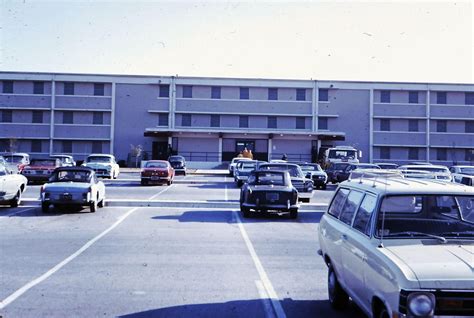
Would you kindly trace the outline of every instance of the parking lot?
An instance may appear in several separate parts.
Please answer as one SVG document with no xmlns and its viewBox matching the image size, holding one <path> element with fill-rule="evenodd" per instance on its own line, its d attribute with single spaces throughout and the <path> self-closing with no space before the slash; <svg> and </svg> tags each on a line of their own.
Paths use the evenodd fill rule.
<svg viewBox="0 0 474 318">
<path fill-rule="evenodd" d="M 197 175 L 179 176 L 171 186 L 141 186 L 137 174 L 121 174 L 118 180 L 106 180 L 108 205 L 96 213 L 61 211 L 43 214 L 36 200 L 39 196 L 40 185 L 29 186 L 24 195 L 24 205 L 18 208 L 1 208 L 0 213 L 1 252 L 0 263 L 0 317 L 76 316 L 177 317 L 358 317 L 365 316 L 354 306 L 342 313 L 331 310 L 327 297 L 327 268 L 316 252 L 319 246 L 317 236 L 318 222 L 334 191 L 334 185 L 323 191 L 315 191 L 310 203 L 302 205 L 298 219 L 292 220 L 283 215 L 262 215 L 243 220 L 238 209 L 239 190 L 232 179 L 223 175 Z M 151 207 L 145 207 L 146 202 L 152 202 Z"/>
</svg>

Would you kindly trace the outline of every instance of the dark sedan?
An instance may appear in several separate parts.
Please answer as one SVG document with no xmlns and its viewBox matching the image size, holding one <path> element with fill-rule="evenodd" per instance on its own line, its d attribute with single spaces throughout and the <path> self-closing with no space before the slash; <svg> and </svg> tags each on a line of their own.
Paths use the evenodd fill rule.
<svg viewBox="0 0 474 318">
<path fill-rule="evenodd" d="M 174 156 L 170 156 L 168 160 L 174 170 L 176 174 L 183 173 L 181 174 L 186 175 L 186 169 L 187 171 L 186 165 L 186 161 L 184 157 L 179 155 L 172 155 Z"/>
<path fill-rule="evenodd" d="M 381 168 L 377 165 L 373 164 L 350 164 L 342 171 L 337 173 L 336 178 L 337 182 L 342 182 L 348 180 L 350 175 L 352 171 L 358 169 L 358 170 L 373 169 L 379 169 Z"/>
<path fill-rule="evenodd" d="M 338 182 L 336 177 L 338 173 L 339 173 L 345 170 L 350 164 L 351 163 L 333 163 L 324 171 L 327 173 L 328 179 L 328 184 L 329 182 L 333 183 L 337 183 Z"/>
<path fill-rule="evenodd" d="M 292 184 L 288 171 L 264 170 L 252 171 L 248 179 L 248 182 L 243 185 L 240 196 L 240 209 L 244 217 L 249 217 L 252 209 L 256 212 L 289 212 L 291 218 L 297 218 L 298 210 L 298 192 Z"/>
</svg>

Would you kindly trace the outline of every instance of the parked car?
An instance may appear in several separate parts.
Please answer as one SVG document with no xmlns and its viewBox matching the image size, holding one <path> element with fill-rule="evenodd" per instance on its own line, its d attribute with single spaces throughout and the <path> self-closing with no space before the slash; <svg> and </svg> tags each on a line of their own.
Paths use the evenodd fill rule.
<svg viewBox="0 0 474 318">
<path fill-rule="evenodd" d="M 249 217 L 252 210 L 256 212 L 288 212 L 291 218 L 297 218 L 298 210 L 298 190 L 292 185 L 290 176 L 288 171 L 264 170 L 255 170 L 251 172 L 247 182 L 242 186 L 240 194 L 240 209 L 244 217 Z"/>
<path fill-rule="evenodd" d="M 174 156 L 170 156 L 168 160 L 175 171 L 176 174 L 180 173 L 184 175 L 186 175 L 187 172 L 186 161 L 184 157 L 179 155 L 172 155 Z"/>
<path fill-rule="evenodd" d="M 30 158 L 29 154 L 25 153 L 6 153 L 2 155 L 4 158 L 7 164 L 7 168 L 15 173 L 19 173 L 23 168 L 25 166 L 29 164 L 30 162 Z"/>
<path fill-rule="evenodd" d="M 146 185 L 154 183 L 157 184 L 164 184 L 171 185 L 174 179 L 175 171 L 169 162 L 164 160 L 150 160 L 145 163 L 141 171 L 141 185 Z"/>
<path fill-rule="evenodd" d="M 41 191 L 41 204 L 43 213 L 48 213 L 50 205 L 54 205 L 56 208 L 69 207 L 88 207 L 91 212 L 96 212 L 98 208 L 105 206 L 105 186 L 103 182 L 98 180 L 97 176 L 94 170 L 88 167 L 60 167 L 55 170 L 49 181 L 42 186 Z"/>
<path fill-rule="evenodd" d="M 319 232 L 320 253 L 328 267 L 328 291 L 330 304 L 337 309 L 346 308 L 349 297 L 370 317 L 474 317 L 474 289 L 473 260 L 474 228 L 474 188 L 447 182 L 391 178 L 386 180 L 363 179 L 345 182 L 340 185 L 320 223 Z"/>
<path fill-rule="evenodd" d="M 323 170 L 319 164 L 312 163 L 308 163 L 304 162 L 306 163 L 297 163 L 300 167 L 305 175 L 305 177 L 312 180 L 315 188 L 317 189 L 320 188 L 324 190 L 326 189 L 327 181 L 328 183 L 328 178 L 327 173 L 323 171 Z"/>
<path fill-rule="evenodd" d="M 44 182 L 48 181 L 51 176 L 53 172 L 56 168 L 61 166 L 61 161 L 56 158 L 48 158 L 44 159 L 32 159 L 28 165 L 24 166 L 22 170 L 21 169 L 21 174 L 25 176 L 28 180 L 28 182 Z"/>
<path fill-rule="evenodd" d="M 312 180 L 305 177 L 302 170 L 298 165 L 289 163 L 265 163 L 260 165 L 259 170 L 285 170 L 289 172 L 291 180 L 292 185 L 297 189 L 298 193 L 298 200 L 304 202 L 309 202 L 313 195 L 314 184 Z"/>
<path fill-rule="evenodd" d="M 400 170 L 411 170 L 426 171 L 434 175 L 436 179 L 440 180 L 451 181 L 453 179 L 451 174 L 449 170 L 446 166 L 439 165 L 425 164 L 426 165 L 420 164 L 417 164 L 413 165 L 403 165 L 398 168 Z"/>
<path fill-rule="evenodd" d="M 349 176 L 348 180 L 351 180 L 359 178 L 366 178 L 383 179 L 396 177 L 397 178 L 403 178 L 404 176 L 402 172 L 403 171 L 398 170 L 378 169 L 354 169 L 356 170 L 352 170 Z"/>
<path fill-rule="evenodd" d="M 52 158 L 56 158 L 60 160 L 62 166 L 76 166 L 76 163 L 73 157 L 74 156 L 61 154 L 55 154 L 57 155 L 53 155 L 49 156 Z"/>
<path fill-rule="evenodd" d="M 229 175 L 233 177 L 234 176 L 234 172 L 235 166 L 236 166 L 238 162 L 243 161 L 248 161 L 252 160 L 252 159 L 245 157 L 234 157 L 229 164 L 228 168 L 229 172 Z"/>
<path fill-rule="evenodd" d="M 328 176 L 328 182 L 330 182 L 334 184 L 338 182 L 336 177 L 338 173 L 342 172 L 345 169 L 351 164 L 349 163 L 332 163 L 325 171 Z"/>
<path fill-rule="evenodd" d="M 423 170 L 415 170 L 412 169 L 408 170 L 399 170 L 403 175 L 405 178 L 414 179 L 421 179 L 432 180 L 436 180 L 436 175 L 435 173 Z"/>
<path fill-rule="evenodd" d="M 358 169 L 356 170 L 373 169 L 380 169 L 379 165 L 373 164 L 369 164 L 363 163 L 361 164 L 350 164 L 346 166 L 344 170 L 337 172 L 336 177 L 337 182 L 342 182 L 348 179 L 352 171 Z"/>
<path fill-rule="evenodd" d="M 260 164 L 264 163 L 263 161 L 253 160 L 242 160 L 237 163 L 234 169 L 234 182 L 235 180 L 237 186 L 240 187 L 247 181 L 250 174 L 252 170 L 257 170 Z"/>
<path fill-rule="evenodd" d="M 7 204 L 11 207 L 16 207 L 20 205 L 21 201 L 22 193 L 26 190 L 28 181 L 24 176 L 20 174 L 14 173 L 4 164 L 0 164 L 0 204 Z"/>
<path fill-rule="evenodd" d="M 97 177 L 103 177 L 113 179 L 117 178 L 120 172 L 120 168 L 116 161 L 115 156 L 108 154 L 92 154 L 87 157 L 85 161 L 82 165 L 84 167 L 88 167 L 94 170 Z"/>
<path fill-rule="evenodd" d="M 7 165 L 7 163 L 4 157 L 0 155 L 0 165 L 2 165 L 6 167 Z"/>
<path fill-rule="evenodd" d="M 393 169 L 397 169 L 399 165 L 394 163 L 376 163 L 380 168 L 381 169 L 385 169 L 383 170 L 389 169 L 387 170 Z"/>
</svg>

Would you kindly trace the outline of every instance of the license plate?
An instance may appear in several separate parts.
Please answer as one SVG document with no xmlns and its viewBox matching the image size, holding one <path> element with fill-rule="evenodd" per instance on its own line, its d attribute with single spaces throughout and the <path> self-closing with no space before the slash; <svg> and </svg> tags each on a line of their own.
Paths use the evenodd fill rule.
<svg viewBox="0 0 474 318">
<path fill-rule="evenodd" d="M 279 199 L 279 194 L 277 193 L 267 193 L 266 195 L 266 199 L 269 201 L 275 201 Z"/>
<path fill-rule="evenodd" d="M 65 200 L 71 200 L 72 198 L 72 194 L 66 193 L 64 194 L 62 194 L 62 199 Z"/>
<path fill-rule="evenodd" d="M 40 171 L 36 171 L 36 174 L 43 174 L 43 171 L 39 170 Z"/>
<path fill-rule="evenodd" d="M 160 177 L 158 176 L 153 176 L 152 175 L 151 180 L 160 180 Z"/>
</svg>

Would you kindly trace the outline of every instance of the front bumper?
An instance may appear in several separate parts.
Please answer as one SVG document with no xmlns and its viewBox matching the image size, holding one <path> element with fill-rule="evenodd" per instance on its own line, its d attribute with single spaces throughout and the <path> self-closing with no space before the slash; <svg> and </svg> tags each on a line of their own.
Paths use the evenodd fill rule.
<svg viewBox="0 0 474 318">
<path fill-rule="evenodd" d="M 313 196 L 313 191 L 309 192 L 302 192 L 298 191 L 298 198 L 311 199 Z"/>
</svg>

